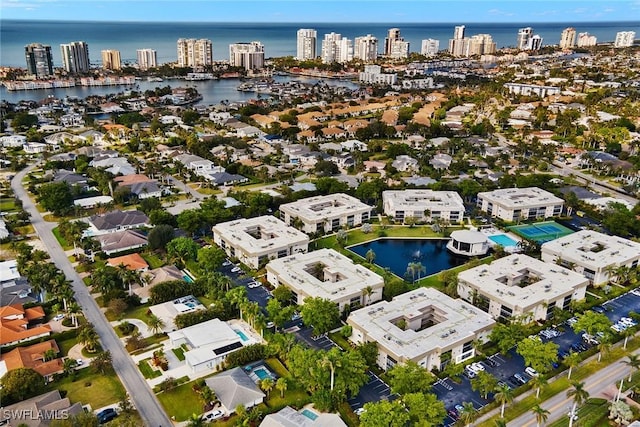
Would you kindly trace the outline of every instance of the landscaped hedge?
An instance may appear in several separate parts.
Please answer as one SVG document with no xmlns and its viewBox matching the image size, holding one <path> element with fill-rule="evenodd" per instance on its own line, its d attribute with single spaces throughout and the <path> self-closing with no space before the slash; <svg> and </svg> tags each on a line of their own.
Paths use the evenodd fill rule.
<svg viewBox="0 0 640 427">
<path fill-rule="evenodd" d="M 260 344 L 254 344 L 242 348 L 228 355 L 225 362 L 228 368 L 240 366 L 263 359 L 267 356 L 267 346 Z"/>
<path fill-rule="evenodd" d="M 174 320 L 175 325 L 180 329 L 200 323 L 217 318 L 224 320 L 228 320 L 234 317 L 233 313 L 231 313 L 222 306 L 220 305 L 216 305 L 203 310 L 199 310 L 178 315 Z"/>
</svg>

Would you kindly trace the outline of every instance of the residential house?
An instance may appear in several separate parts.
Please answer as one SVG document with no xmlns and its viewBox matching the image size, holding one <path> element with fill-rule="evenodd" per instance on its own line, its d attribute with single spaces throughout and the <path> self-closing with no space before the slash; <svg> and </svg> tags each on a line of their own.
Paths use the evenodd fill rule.
<svg viewBox="0 0 640 427">
<path fill-rule="evenodd" d="M 99 235 L 95 237 L 99 241 L 101 249 L 108 257 L 116 253 L 133 250 L 146 246 L 148 242 L 146 236 L 138 231 L 134 230 L 123 230 Z"/>
<path fill-rule="evenodd" d="M 208 378 L 205 381 L 208 387 L 213 390 L 220 401 L 230 414 L 235 412 L 236 408 L 241 405 L 249 409 L 262 403 L 266 395 L 258 388 L 253 380 L 239 367 L 237 367 Z"/>
<path fill-rule="evenodd" d="M 415 159 L 407 155 L 398 155 L 392 163 L 392 167 L 401 172 L 412 172 L 417 171 L 418 167 L 418 161 Z"/>
<path fill-rule="evenodd" d="M 4 406 L 0 412 L 0 425 L 28 427 L 47 427 L 52 419 L 65 419 L 82 414 L 84 410 L 81 403 L 72 403 L 68 397 L 63 398 L 58 390 L 54 390 L 38 396 L 24 400 L 15 404 Z M 43 414 L 47 417 L 33 416 Z"/>
<path fill-rule="evenodd" d="M 90 227 L 85 231 L 85 235 L 91 236 L 116 232 L 131 229 L 150 226 L 149 219 L 143 212 L 135 210 L 129 211 L 122 211 L 116 210 L 100 215 L 94 215 L 89 218 L 89 223 Z"/>
<path fill-rule="evenodd" d="M 132 253 L 134 254 L 130 254 L 108 259 L 107 262 L 110 266 L 114 267 L 118 267 L 122 265 L 128 270 L 132 271 L 145 272 L 148 270 L 149 266 L 147 262 L 143 259 L 141 255 L 137 253 Z"/>
<path fill-rule="evenodd" d="M 52 339 L 44 342 L 22 347 L 17 347 L 10 351 L 0 355 L 0 378 L 8 371 L 21 368 L 29 368 L 34 370 L 44 377 L 47 382 L 52 381 L 54 375 L 62 373 L 64 370 L 62 359 L 57 357 L 60 351 L 56 341 Z M 53 354 L 54 358 L 49 358 L 49 353 Z"/>
<path fill-rule="evenodd" d="M 5 347 L 28 341 L 42 337 L 49 336 L 52 332 L 50 326 L 46 324 L 43 325 L 38 323 L 43 321 L 46 316 L 42 307 L 38 306 L 25 309 L 21 304 L 16 304 L 7 306 L 0 307 L 0 347 Z"/>
</svg>

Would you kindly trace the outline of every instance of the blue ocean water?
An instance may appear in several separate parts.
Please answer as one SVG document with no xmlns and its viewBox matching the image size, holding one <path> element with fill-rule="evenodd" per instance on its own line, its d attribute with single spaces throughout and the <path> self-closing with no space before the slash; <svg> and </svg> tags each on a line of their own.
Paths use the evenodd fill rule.
<svg viewBox="0 0 640 427">
<path fill-rule="evenodd" d="M 527 26 L 533 27 L 535 33 L 542 36 L 545 44 L 557 44 L 563 29 L 571 25 L 579 32 L 588 32 L 596 36 L 599 42 L 613 41 L 617 31 L 634 30 L 640 34 L 640 22 L 538 23 L 529 25 L 525 24 L 449 23 L 404 23 L 400 24 L 360 23 L 307 23 L 301 24 L 279 23 L 211 23 L 102 22 L 25 21 L 19 20 L 0 20 L 0 65 L 25 67 L 24 46 L 31 43 L 51 44 L 55 66 L 61 66 L 59 44 L 81 40 L 88 43 L 91 63 L 100 64 L 100 51 L 106 49 L 119 49 L 123 61 L 135 62 L 137 49 L 147 48 L 156 49 L 159 63 L 172 62 L 177 60 L 176 44 L 177 38 L 207 38 L 212 40 L 215 60 L 229 59 L 229 44 L 257 40 L 264 44 L 266 57 L 278 57 L 296 54 L 296 31 L 300 28 L 315 28 L 318 33 L 318 53 L 323 35 L 333 31 L 351 39 L 370 33 L 379 39 L 379 50 L 384 44 L 384 38 L 389 28 L 398 27 L 401 31 L 401 35 L 411 43 L 411 51 L 420 52 L 421 40 L 431 38 L 440 40 L 440 48 L 445 50 L 453 33 L 454 25 L 465 25 L 467 36 L 484 33 L 491 34 L 498 47 L 515 46 L 518 29 Z"/>
</svg>

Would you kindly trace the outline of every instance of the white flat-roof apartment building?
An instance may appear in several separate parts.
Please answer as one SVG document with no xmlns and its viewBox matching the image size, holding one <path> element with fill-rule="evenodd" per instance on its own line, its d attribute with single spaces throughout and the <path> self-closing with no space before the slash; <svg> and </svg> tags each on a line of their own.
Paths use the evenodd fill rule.
<svg viewBox="0 0 640 427">
<path fill-rule="evenodd" d="M 640 258 L 640 243 L 616 236 L 612 236 L 589 230 L 583 230 L 542 244 L 542 260 L 549 263 L 558 263 L 579 273 L 588 279 L 595 285 L 603 284 L 611 280 L 611 274 L 615 275 L 615 269 L 622 266 L 636 269 Z"/>
<path fill-rule="evenodd" d="M 293 294 L 292 302 L 302 305 L 307 297 L 327 299 L 335 303 L 341 312 L 347 307 L 363 306 L 382 299 L 384 280 L 381 276 L 360 265 L 354 263 L 347 257 L 332 249 L 320 249 L 309 253 L 293 255 L 269 262 L 266 267 L 267 273 L 267 279 L 273 287 L 285 286 L 291 290 Z M 370 288 L 371 294 L 366 294 Z"/>
<path fill-rule="evenodd" d="M 378 345 L 378 365 L 386 371 L 396 365 L 412 361 L 429 370 L 436 368 L 440 369 L 450 362 L 459 363 L 475 356 L 473 340 L 486 341 L 495 321 L 485 312 L 460 299 L 454 299 L 432 288 L 420 288 L 395 297 L 391 302 L 385 301 L 352 312 L 346 322 L 353 327 L 353 331 L 350 340 L 357 344 L 375 341 Z"/>
<path fill-rule="evenodd" d="M 464 215 L 465 209 L 463 201 L 458 193 L 451 191 L 435 191 L 427 189 L 417 189 L 415 190 L 400 190 L 402 191 L 389 190 L 383 192 L 383 209 L 385 214 L 397 221 L 404 222 L 408 217 L 412 217 L 416 220 L 421 221 L 432 221 L 437 218 L 450 222 L 458 222 L 462 220 Z"/>
<path fill-rule="evenodd" d="M 512 188 L 500 189 L 489 192 L 480 192 L 477 196 L 477 205 L 480 210 L 494 217 L 511 222 L 519 220 L 532 220 L 542 218 L 547 218 L 561 215 L 563 207 L 564 200 L 555 196 L 551 193 L 536 187 L 530 187 L 526 188 Z"/>
<path fill-rule="evenodd" d="M 370 219 L 372 207 L 349 195 L 340 193 L 323 196 L 312 197 L 285 204 L 280 206 L 281 217 L 287 225 L 293 225 L 299 221 L 302 229 L 305 233 L 328 232 L 334 231 L 344 226 L 349 228 L 360 225 Z"/>
<path fill-rule="evenodd" d="M 494 261 L 488 265 L 483 265 L 458 273 L 458 294 L 464 299 L 473 303 L 490 314 L 494 318 L 509 318 L 513 316 L 529 315 L 532 320 L 545 320 L 550 318 L 555 307 L 564 310 L 569 308 L 571 301 L 578 301 L 585 298 L 586 289 L 589 283 L 588 279 L 577 273 L 555 264 L 551 264 L 522 254 L 514 254 Z"/>
<path fill-rule="evenodd" d="M 263 216 L 254 218 L 236 220 L 217 224 L 212 229 L 215 243 L 225 251 L 229 256 L 234 257 L 251 268 L 257 269 L 271 259 L 279 258 L 298 253 L 304 253 L 308 250 L 309 237 L 303 233 L 272 216 Z"/>
</svg>

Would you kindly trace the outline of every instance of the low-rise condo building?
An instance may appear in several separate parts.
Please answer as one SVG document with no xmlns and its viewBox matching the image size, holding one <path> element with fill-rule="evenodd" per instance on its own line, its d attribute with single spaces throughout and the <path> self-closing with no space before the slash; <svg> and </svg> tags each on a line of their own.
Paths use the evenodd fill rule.
<svg viewBox="0 0 640 427">
<path fill-rule="evenodd" d="M 635 242 L 621 237 L 608 235 L 591 230 L 583 230 L 542 244 L 542 260 L 549 263 L 556 263 L 575 271 L 588 279 L 595 285 L 603 284 L 611 280 L 624 280 L 625 269 L 636 269 L 640 258 L 640 243 Z"/>
<path fill-rule="evenodd" d="M 477 193 L 477 205 L 481 211 L 505 221 L 513 222 L 519 220 L 533 220 L 541 218 L 547 218 L 561 215 L 564 203 L 563 199 L 555 196 L 551 193 L 536 187 L 530 187 L 526 188 L 512 188 L 498 189 L 493 191 Z"/>
<path fill-rule="evenodd" d="M 579 274 L 560 266 L 544 262 L 522 254 L 514 254 L 494 261 L 488 265 L 483 265 L 458 273 L 458 293 L 460 297 L 470 302 L 487 312 L 494 318 L 509 318 L 515 316 L 524 316 L 534 320 L 547 320 L 552 316 L 554 308 L 565 310 L 569 308 L 572 301 L 578 301 L 584 299 L 589 280 Z"/>
<path fill-rule="evenodd" d="M 441 369 L 450 362 L 458 363 L 473 357 L 475 353 L 473 342 L 477 340 L 486 341 L 495 322 L 488 314 L 460 299 L 454 299 L 432 288 L 420 288 L 395 297 L 390 301 L 384 301 L 352 312 L 346 322 L 354 328 L 350 340 L 357 344 L 375 341 L 378 345 L 378 365 L 386 371 L 396 365 L 412 361 L 429 370 L 436 368 Z"/>
<path fill-rule="evenodd" d="M 432 221 L 436 219 L 441 219 L 448 222 L 458 222 L 462 220 L 464 215 L 465 209 L 463 201 L 458 193 L 451 191 L 435 191 L 427 189 L 418 189 L 414 190 L 403 190 L 399 191 L 391 190 L 383 192 L 383 207 L 385 215 L 393 218 L 397 221 L 405 222 L 407 218 L 411 217 L 418 221 Z"/>
<path fill-rule="evenodd" d="M 372 207 L 347 194 L 337 193 L 324 196 L 319 196 L 302 199 L 294 202 L 284 204 L 280 206 L 281 217 L 287 225 L 296 225 L 299 221 L 300 229 L 306 233 L 327 232 L 334 231 L 344 226 L 351 228 L 369 220 Z"/>
<path fill-rule="evenodd" d="M 257 218 L 242 219 L 220 223 L 213 227 L 214 242 L 230 256 L 236 258 L 251 268 L 256 269 L 265 264 L 271 259 L 279 258 L 294 254 L 307 252 L 310 237 L 272 216 L 262 216 Z"/>
<path fill-rule="evenodd" d="M 302 305 L 307 297 L 318 297 L 332 301 L 336 304 L 341 312 L 347 307 L 354 307 L 366 305 L 381 300 L 385 280 L 379 275 L 360 265 L 354 263 L 347 257 L 332 249 L 321 249 L 304 254 L 298 254 L 271 261 L 267 266 L 267 279 L 273 287 L 285 286 L 293 292 L 293 302 Z"/>
</svg>

